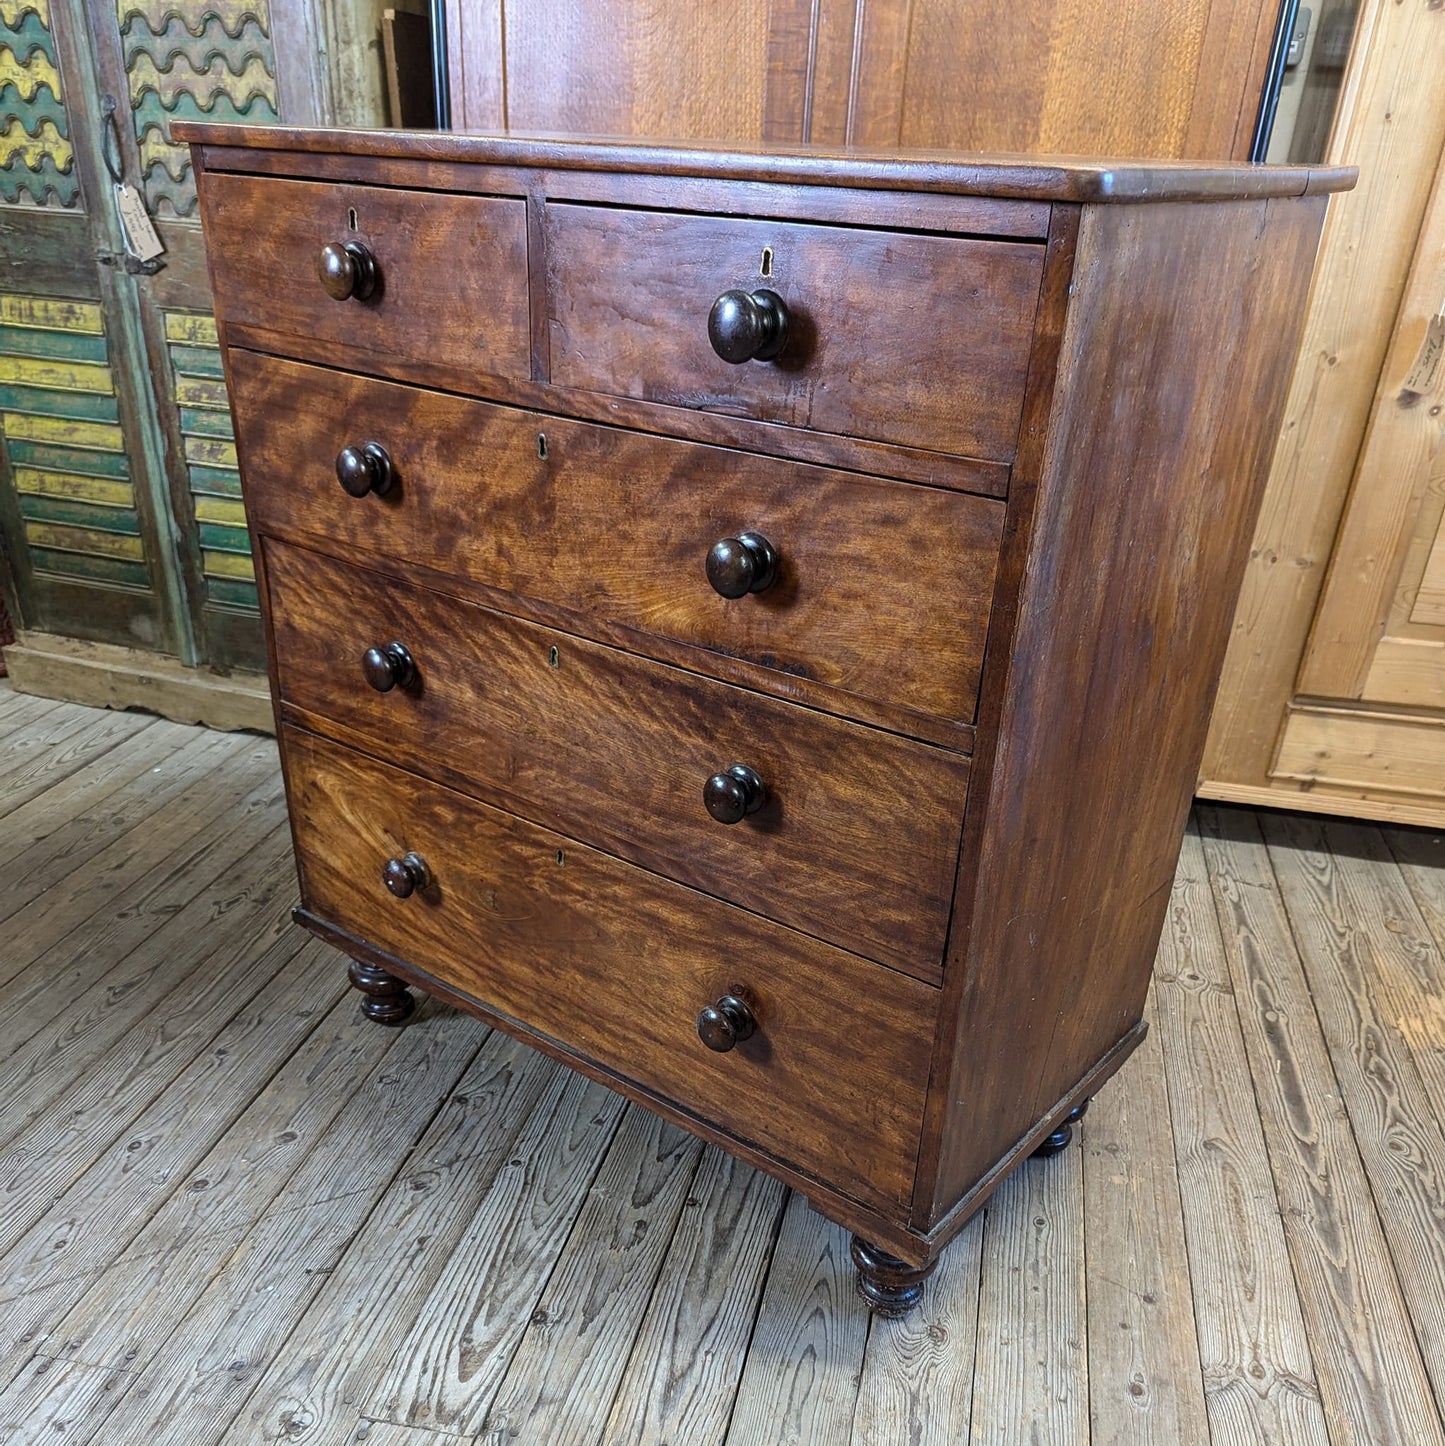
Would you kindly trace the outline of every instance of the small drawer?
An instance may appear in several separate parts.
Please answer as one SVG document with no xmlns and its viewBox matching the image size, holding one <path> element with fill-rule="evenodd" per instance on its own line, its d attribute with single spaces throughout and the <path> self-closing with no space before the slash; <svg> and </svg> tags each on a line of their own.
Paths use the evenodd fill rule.
<svg viewBox="0 0 1445 1446">
<path fill-rule="evenodd" d="M 910 1199 L 939 991 L 761 919 L 299 730 L 286 728 L 282 738 L 304 902 L 313 913 L 781 1159 L 822 1176 L 862 1198 L 900 1203 Z M 698 1014 L 730 995 L 745 1002 L 754 1032 L 724 1053 L 703 1046 Z M 398 898 L 383 883 L 383 867 L 395 858 L 394 876 L 423 885 Z M 727 1024 L 712 1030 L 714 1044 L 727 1044 Z"/>
<path fill-rule="evenodd" d="M 264 555 L 281 698 L 315 727 L 700 889 L 929 980 L 940 977 L 968 778 L 966 757 L 637 657 L 269 540 Z M 753 770 L 763 787 L 755 797 L 727 771 L 736 765 Z M 704 799 L 714 776 L 712 807 L 725 815 L 720 823 Z"/>
<path fill-rule="evenodd" d="M 862 229 L 555 204 L 547 208 L 551 378 L 554 384 L 937 451 L 1007 462 L 1015 452 L 1043 261 L 1042 245 Z M 718 342 L 737 356 L 757 341 L 767 359 L 779 305 L 787 320 L 783 349 L 770 359 L 724 361 L 709 338 L 714 305 L 727 293 L 736 293 L 717 315 Z"/>
<path fill-rule="evenodd" d="M 323 541 L 329 551 L 394 558 L 558 607 L 608 627 L 661 637 L 767 668 L 785 693 L 794 676 L 837 690 L 839 712 L 851 694 L 966 724 L 973 720 L 1005 506 L 989 499 L 540 415 L 235 350 L 230 356 L 237 426 L 249 514 L 260 530 Z M 710 585 L 705 563 L 715 544 L 748 531 L 765 538 L 777 553 L 776 576 L 765 589 L 724 598 Z M 338 485 L 337 462 L 343 448 L 363 491 L 366 444 L 381 448 L 387 459 L 384 492 L 351 497 Z"/>
<path fill-rule="evenodd" d="M 531 373 L 525 201 L 211 173 L 201 190 L 207 249 L 220 315 L 225 322 L 272 334 L 284 350 L 285 338 L 300 337 L 334 346 L 336 365 L 365 367 L 368 357 L 449 365 L 483 374 L 525 380 Z M 321 273 L 323 251 L 334 262 L 331 283 L 341 295 L 329 293 Z"/>
</svg>

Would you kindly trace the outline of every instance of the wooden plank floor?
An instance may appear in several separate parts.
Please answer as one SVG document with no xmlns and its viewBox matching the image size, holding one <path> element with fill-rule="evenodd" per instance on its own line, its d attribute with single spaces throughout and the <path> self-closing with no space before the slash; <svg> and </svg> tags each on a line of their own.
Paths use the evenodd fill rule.
<svg viewBox="0 0 1445 1446">
<path fill-rule="evenodd" d="M 1445 841 L 1429 833 L 1201 807 L 1186 839 L 1150 1002 L 1151 1034 L 1083 1122 L 1081 1147 L 1020 1169 L 948 1252 L 921 1311 L 899 1324 L 872 1320 L 853 1294 L 846 1235 L 776 1183 L 469 1019 L 429 1002 L 398 1032 L 363 1023 L 340 956 L 288 924 L 295 887 L 273 743 L 18 696 L 0 688 L 0 1443 L 447 1446 L 459 1440 L 544 1446 L 954 1446 L 958 1443 L 1312 1443 L 1445 1446 Z"/>
</svg>

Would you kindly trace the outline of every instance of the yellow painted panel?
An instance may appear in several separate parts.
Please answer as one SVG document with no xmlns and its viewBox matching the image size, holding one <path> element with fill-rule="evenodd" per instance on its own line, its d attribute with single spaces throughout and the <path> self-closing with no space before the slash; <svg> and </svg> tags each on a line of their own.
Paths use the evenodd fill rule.
<svg viewBox="0 0 1445 1446">
<path fill-rule="evenodd" d="M 246 517 L 243 503 L 239 500 L 209 497 L 197 497 L 195 501 L 195 516 L 197 521 L 224 524 L 242 527 L 246 527 Z"/>
<path fill-rule="evenodd" d="M 104 335 L 101 307 L 91 303 L 8 294 L 0 294 L 0 325 L 12 325 L 35 329 L 58 330 L 95 335 Z"/>
<path fill-rule="evenodd" d="M 0 357 L 0 382 L 33 386 L 44 389 L 109 394 L 113 391 L 110 367 L 102 365 L 9 355 Z"/>
<path fill-rule="evenodd" d="M 188 377 L 179 377 L 176 386 L 176 401 L 178 405 L 204 409 L 229 411 L 229 402 L 224 382 L 219 379 L 208 379 Z"/>
<path fill-rule="evenodd" d="M 125 451 L 121 429 L 118 425 L 18 413 L 4 413 L 3 418 L 3 432 L 11 439 L 33 441 L 119 452 Z"/>
<path fill-rule="evenodd" d="M 237 449 L 234 442 L 225 439 L 189 436 L 184 439 L 185 458 L 189 463 L 235 469 L 238 465 Z"/>
<path fill-rule="evenodd" d="M 249 556 L 211 551 L 203 551 L 203 572 L 208 575 L 221 577 L 240 578 L 254 580 L 255 574 L 253 561 Z"/>
<path fill-rule="evenodd" d="M 165 333 L 167 341 L 202 346 L 218 346 L 218 332 L 214 316 L 170 311 L 165 313 Z"/>
<path fill-rule="evenodd" d="M 32 546 L 139 561 L 144 561 L 142 538 L 92 529 L 26 519 L 25 536 Z"/>
<path fill-rule="evenodd" d="M 51 26 L 48 0 L 0 0 L 0 20 L 8 30 L 17 31 L 26 14 L 31 12 L 35 13 L 42 25 L 49 31 Z"/>
<path fill-rule="evenodd" d="M 154 91 L 165 108 L 171 109 L 180 95 L 191 97 L 202 110 L 209 110 L 216 95 L 224 95 L 232 100 L 237 110 L 245 112 L 252 97 L 261 96 L 274 112 L 279 108 L 276 80 L 267 71 L 263 58 L 257 54 L 247 58 L 240 72 L 234 72 L 223 57 L 216 55 L 206 71 L 198 73 L 187 64 L 176 63 L 170 69 L 161 69 L 145 49 L 135 51 L 128 66 L 132 99 L 139 99 L 148 90 Z"/>
<path fill-rule="evenodd" d="M 238 35 L 247 18 L 257 19 L 263 32 L 269 33 L 269 9 L 264 0 L 209 0 L 203 8 L 205 16 L 218 18 L 229 36 Z M 152 35 L 161 36 L 171 18 L 183 13 L 174 0 L 118 0 L 117 9 L 122 30 L 131 16 L 143 17 Z M 200 12 L 202 6 L 189 7 Z"/>
<path fill-rule="evenodd" d="M 26 101 L 32 100 L 40 86 L 48 86 L 54 96 L 59 98 L 61 90 L 59 77 L 54 66 L 42 50 L 36 49 L 27 57 L 17 56 L 8 44 L 0 44 L 0 89 L 9 84 L 16 85 L 21 98 Z M 16 116 L 12 124 L 24 134 L 24 126 Z M 53 134 L 57 134 L 53 122 L 42 122 Z"/>
<path fill-rule="evenodd" d="M 49 496 L 113 506 L 134 506 L 134 495 L 130 484 L 124 481 L 17 466 L 13 473 L 16 490 L 23 494 Z"/>
</svg>

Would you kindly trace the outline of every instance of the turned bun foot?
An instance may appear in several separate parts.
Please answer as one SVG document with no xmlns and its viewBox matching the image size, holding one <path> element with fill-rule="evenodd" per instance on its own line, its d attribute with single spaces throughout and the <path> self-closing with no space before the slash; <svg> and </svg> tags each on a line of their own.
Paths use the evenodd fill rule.
<svg viewBox="0 0 1445 1446">
<path fill-rule="evenodd" d="M 858 1272 L 856 1290 L 874 1313 L 885 1318 L 898 1318 L 910 1312 L 921 1301 L 924 1283 L 933 1272 L 938 1263 L 936 1259 L 921 1267 L 909 1264 L 854 1235 L 850 1253 Z"/>
<path fill-rule="evenodd" d="M 363 994 L 362 1011 L 366 1018 L 380 1024 L 391 1026 L 401 1025 L 414 1011 L 416 1002 L 403 981 L 376 966 L 354 960 L 349 965 L 349 977 L 353 986 Z"/>
<path fill-rule="evenodd" d="M 1072 1109 L 1054 1130 L 1032 1152 L 1032 1158 L 1049 1158 L 1062 1152 L 1071 1143 L 1073 1136 L 1073 1124 L 1079 1121 L 1087 1110 L 1089 1101 L 1086 1099 Z"/>
</svg>

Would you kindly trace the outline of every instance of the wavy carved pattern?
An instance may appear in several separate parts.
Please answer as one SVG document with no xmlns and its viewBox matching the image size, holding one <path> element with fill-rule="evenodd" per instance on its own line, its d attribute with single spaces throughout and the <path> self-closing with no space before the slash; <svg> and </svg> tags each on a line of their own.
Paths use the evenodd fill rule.
<svg viewBox="0 0 1445 1446">
<path fill-rule="evenodd" d="M 196 201 L 188 151 L 170 140 L 170 122 L 177 117 L 205 116 L 258 123 L 274 123 L 278 118 L 276 71 L 269 7 L 264 0 L 116 0 L 137 141 L 140 146 L 145 196 L 155 215 L 185 217 L 194 215 Z"/>
<path fill-rule="evenodd" d="M 0 0 L 0 204 L 74 209 L 80 204 L 79 188 L 50 19 L 48 0 Z"/>
</svg>

